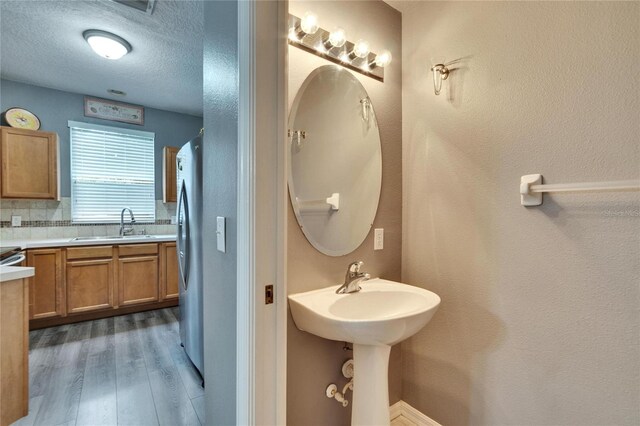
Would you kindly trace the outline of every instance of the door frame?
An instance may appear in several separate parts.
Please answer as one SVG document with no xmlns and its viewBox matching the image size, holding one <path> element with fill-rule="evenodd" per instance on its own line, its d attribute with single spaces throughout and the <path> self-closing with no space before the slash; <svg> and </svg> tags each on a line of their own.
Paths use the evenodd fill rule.
<svg viewBox="0 0 640 426">
<path fill-rule="evenodd" d="M 286 150 L 287 90 L 286 77 L 288 0 L 282 1 L 238 1 L 238 83 L 239 87 L 238 126 L 237 247 L 237 314 L 236 424 L 247 425 L 261 424 L 286 425 L 286 338 L 287 322 L 286 257 L 287 231 L 286 221 L 288 197 L 287 188 L 287 154 Z M 274 304 L 265 305 L 265 285 L 274 285 Z"/>
</svg>

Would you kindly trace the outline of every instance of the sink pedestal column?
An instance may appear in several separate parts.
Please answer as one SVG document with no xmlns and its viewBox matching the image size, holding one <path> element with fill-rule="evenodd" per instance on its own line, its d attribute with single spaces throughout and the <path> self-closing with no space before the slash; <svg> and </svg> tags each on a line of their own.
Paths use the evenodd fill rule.
<svg viewBox="0 0 640 426">
<path fill-rule="evenodd" d="M 354 381 L 352 415 L 351 426 L 382 426 L 390 424 L 389 401 L 388 372 L 389 358 L 391 346 L 385 345 L 369 345 L 353 344 L 354 358 Z"/>
</svg>

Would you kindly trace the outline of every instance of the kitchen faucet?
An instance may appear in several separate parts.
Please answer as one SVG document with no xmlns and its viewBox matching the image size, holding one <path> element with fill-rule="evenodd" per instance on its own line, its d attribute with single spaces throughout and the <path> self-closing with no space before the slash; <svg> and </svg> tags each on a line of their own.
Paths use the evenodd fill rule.
<svg viewBox="0 0 640 426">
<path fill-rule="evenodd" d="M 364 262 L 358 261 L 359 262 L 354 262 L 349 265 L 346 274 L 344 284 L 339 288 L 336 291 L 337 294 L 353 293 L 361 290 L 360 283 L 369 279 L 370 277 L 369 273 L 364 273 L 360 272 L 360 268 L 363 266 Z"/>
<path fill-rule="evenodd" d="M 124 207 L 121 212 L 120 223 L 120 228 L 119 235 L 122 236 L 132 233 L 134 230 L 132 225 L 136 222 L 132 211 L 131 208 L 130 208 Z M 125 227 L 124 222 L 124 215 L 125 211 L 128 211 L 130 215 L 130 224 L 129 222 L 130 227 Z"/>
</svg>

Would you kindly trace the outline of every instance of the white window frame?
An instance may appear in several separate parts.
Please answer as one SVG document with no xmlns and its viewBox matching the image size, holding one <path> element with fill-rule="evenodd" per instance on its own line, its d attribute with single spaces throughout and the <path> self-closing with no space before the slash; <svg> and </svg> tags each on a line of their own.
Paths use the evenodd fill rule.
<svg viewBox="0 0 640 426">
<path fill-rule="evenodd" d="M 152 201 L 153 205 L 151 211 L 152 215 L 147 214 L 141 219 L 136 218 L 138 222 L 147 223 L 154 223 L 156 219 L 155 168 L 155 133 L 146 131 L 82 122 L 74 121 L 68 121 L 69 133 L 70 157 L 71 199 L 71 217 L 73 223 L 106 223 L 104 224 L 118 223 L 119 219 L 113 218 L 109 218 L 106 212 L 104 217 L 94 219 L 86 217 L 77 217 L 75 213 L 76 205 L 76 196 L 74 177 L 74 162 L 73 157 L 74 153 L 73 128 L 101 132 L 105 132 L 131 136 L 133 137 L 151 139 L 152 171 L 151 181 L 152 189 Z M 128 205 L 124 205 L 117 208 L 131 207 Z M 134 215 L 138 213 L 134 210 Z"/>
</svg>

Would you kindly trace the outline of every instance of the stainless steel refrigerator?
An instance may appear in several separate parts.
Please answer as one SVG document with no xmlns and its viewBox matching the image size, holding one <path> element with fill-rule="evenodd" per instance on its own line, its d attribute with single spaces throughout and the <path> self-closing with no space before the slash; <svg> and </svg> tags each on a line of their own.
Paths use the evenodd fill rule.
<svg viewBox="0 0 640 426">
<path fill-rule="evenodd" d="M 198 136 L 184 145 L 177 154 L 177 187 L 179 192 L 178 199 L 177 222 L 177 250 L 179 269 L 180 338 L 186 353 L 204 378 L 203 349 L 203 313 L 202 234 L 203 215 L 202 186 L 202 138 Z"/>
</svg>

